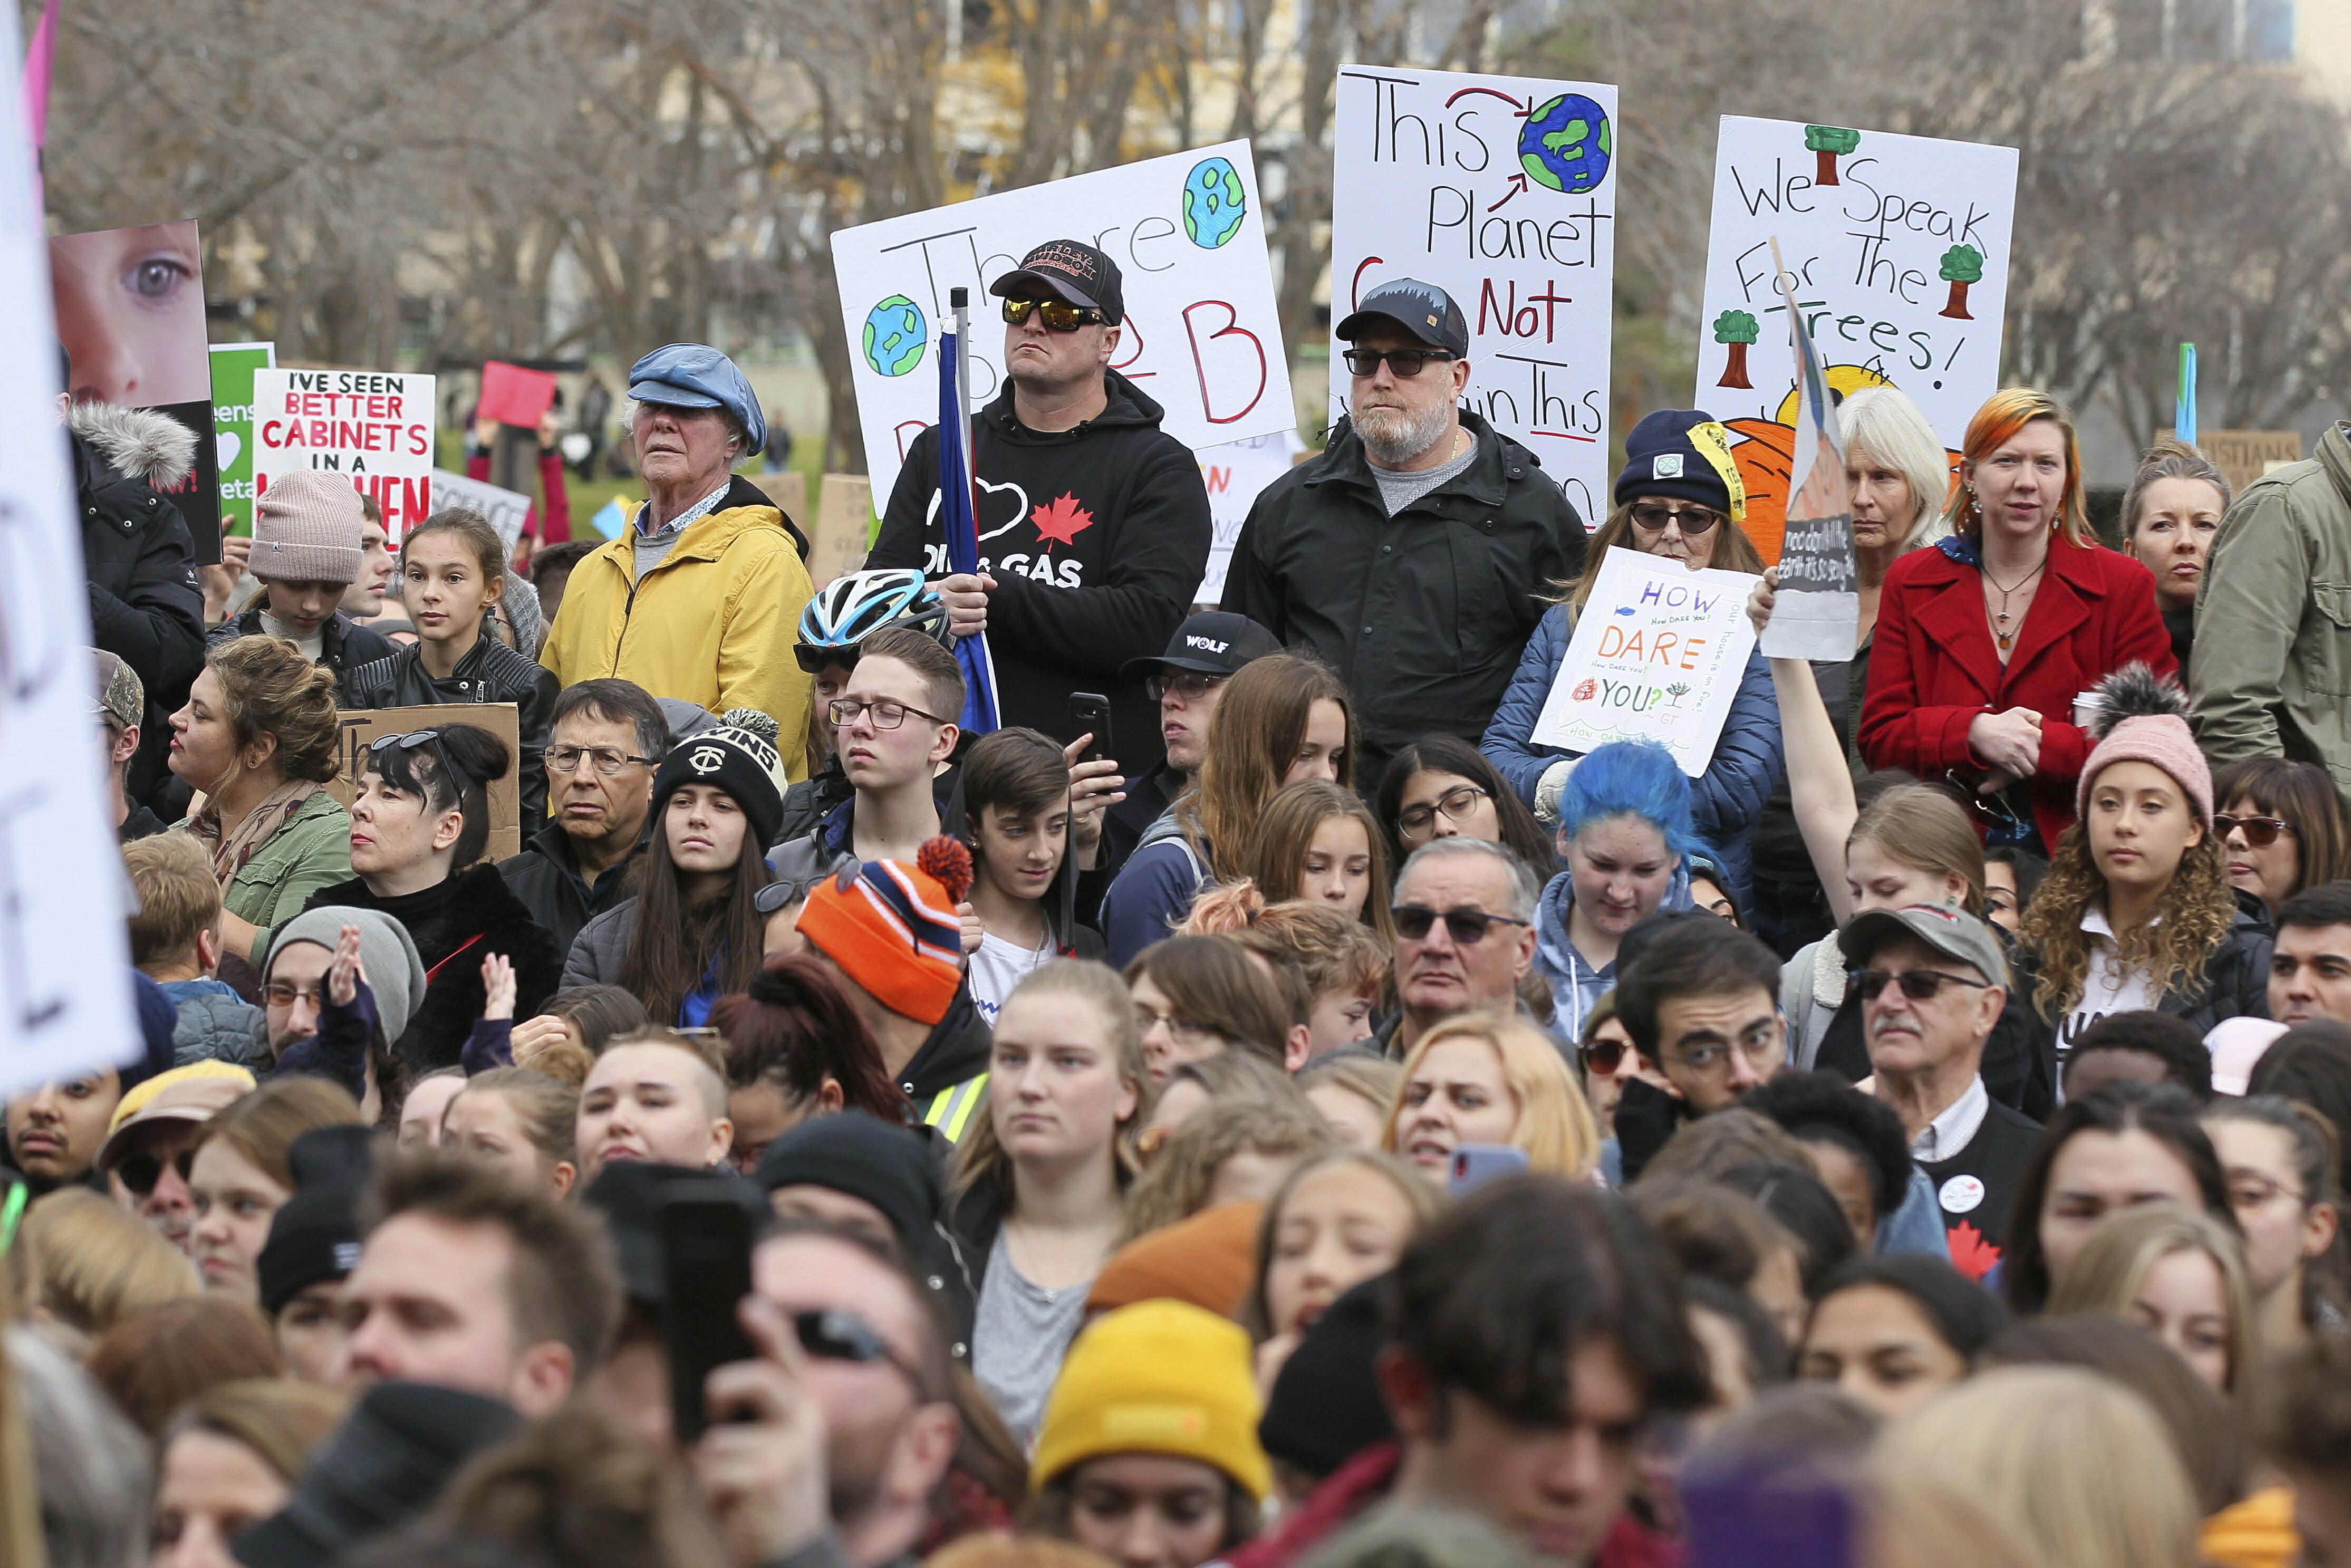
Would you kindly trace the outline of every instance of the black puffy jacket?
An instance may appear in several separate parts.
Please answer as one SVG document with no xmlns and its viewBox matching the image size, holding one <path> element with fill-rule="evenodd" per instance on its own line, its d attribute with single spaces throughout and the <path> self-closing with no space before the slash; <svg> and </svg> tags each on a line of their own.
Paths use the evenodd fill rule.
<svg viewBox="0 0 2351 1568">
<path fill-rule="evenodd" d="M 375 709 L 413 706 L 513 703 L 517 706 L 522 832 L 527 839 L 544 822 L 548 786 L 542 760 L 560 686 L 553 673 L 515 651 L 486 630 L 446 680 L 436 679 L 423 665 L 419 647 L 408 646 L 345 672 L 340 681 L 339 706 L 349 709 Z"/>
<path fill-rule="evenodd" d="M 318 663 L 336 674 L 338 706 L 345 706 L 342 695 L 345 679 L 353 671 L 369 663 L 391 657 L 397 648 L 380 632 L 356 623 L 340 610 L 320 625 L 321 651 Z M 208 643 L 215 646 L 243 636 L 264 634 L 262 606 L 256 602 L 209 632 Z"/>
<path fill-rule="evenodd" d="M 98 403 L 77 403 L 66 419 L 78 498 L 94 645 L 120 656 L 141 678 L 147 696 L 141 739 L 128 784 L 132 800 L 146 800 L 165 774 L 169 715 L 182 706 L 205 656 L 202 598 L 191 531 L 175 505 L 162 493 L 183 482 L 193 465 L 194 437 L 185 426 L 157 412 Z"/>
</svg>

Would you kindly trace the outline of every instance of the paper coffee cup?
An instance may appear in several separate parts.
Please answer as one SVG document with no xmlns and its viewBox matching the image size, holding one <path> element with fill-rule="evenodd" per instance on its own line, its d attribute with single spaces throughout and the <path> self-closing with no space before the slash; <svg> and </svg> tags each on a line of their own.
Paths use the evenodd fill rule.
<svg viewBox="0 0 2351 1568">
<path fill-rule="evenodd" d="M 2106 705 L 2102 695 L 2095 689 L 2077 693 L 2073 701 L 2073 722 L 2077 727 L 2088 728 L 2104 711 Z"/>
</svg>

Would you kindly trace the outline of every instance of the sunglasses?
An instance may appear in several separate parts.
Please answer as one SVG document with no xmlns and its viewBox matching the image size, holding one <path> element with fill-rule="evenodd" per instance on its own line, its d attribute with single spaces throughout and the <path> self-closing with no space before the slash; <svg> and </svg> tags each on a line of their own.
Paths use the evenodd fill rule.
<svg viewBox="0 0 2351 1568">
<path fill-rule="evenodd" d="M 1849 973 L 1849 983 L 1864 1002 L 1876 1000 L 1889 982 L 1898 982 L 1904 997 L 1912 1001 L 1922 1002 L 1931 1001 L 1947 983 L 1976 988 L 1991 988 L 1991 982 L 1969 979 L 1939 971 L 1913 969 L 1897 976 L 1876 970 L 1858 970 Z"/>
<path fill-rule="evenodd" d="M 813 675 L 822 674 L 826 668 L 834 666 L 854 670 L 862 650 L 858 643 L 823 644 L 796 642 L 794 647 L 796 662 L 804 673 Z"/>
<path fill-rule="evenodd" d="M 756 891 L 753 901 L 755 911 L 762 916 L 770 915 L 793 904 L 803 901 L 826 876 L 820 875 L 807 879 L 780 879 L 770 883 Z"/>
<path fill-rule="evenodd" d="M 1426 938 L 1437 921 L 1442 919 L 1454 944 L 1471 946 L 1484 940 L 1492 925 L 1499 924 L 1524 926 L 1530 922 L 1470 909 L 1458 909 L 1439 912 L 1417 905 L 1397 905 L 1390 913 L 1397 934 L 1405 939 L 1417 941 Z"/>
<path fill-rule="evenodd" d="M 883 1362 L 899 1370 L 920 1388 L 924 1380 L 894 1353 L 874 1330 L 855 1315 L 839 1310 L 811 1310 L 793 1313 L 791 1319 L 797 1340 L 809 1356 L 862 1364 Z"/>
<path fill-rule="evenodd" d="M 1104 324 L 1106 318 L 1102 310 L 1062 302 L 1007 298 L 1002 303 L 1002 317 L 1006 323 L 1015 326 L 1025 325 L 1032 313 L 1040 315 L 1044 327 L 1050 331 L 1064 333 L 1073 332 L 1084 326 Z"/>
<path fill-rule="evenodd" d="M 1635 526 L 1645 532 L 1662 532 L 1669 523 L 1677 523 L 1684 536 L 1697 536 L 1709 531 L 1724 520 L 1723 514 L 1708 508 L 1692 506 L 1677 508 L 1657 504 L 1645 503 L 1635 505 L 1631 516 Z"/>
<path fill-rule="evenodd" d="M 2274 844 L 2280 834 L 2295 832 L 2293 825 L 2282 819 L 2272 817 L 2238 817 L 2226 814 L 2216 814 L 2213 819 L 2215 832 L 2224 841 L 2234 832 L 2241 831 L 2250 848 L 2266 848 Z"/>
<path fill-rule="evenodd" d="M 396 748 L 409 752 L 430 745 L 437 756 L 444 777 L 454 779 L 459 775 L 443 747 L 439 731 L 433 729 L 425 729 L 397 735 L 381 735 L 370 741 L 368 748 L 371 757 L 379 756 Z"/>
<path fill-rule="evenodd" d="M 2005 832 L 2020 832 L 2027 824 L 2000 796 L 1983 796 L 1954 769 L 1947 769 L 1946 781 L 1955 790 L 1959 800 L 1976 819 L 1989 828 Z"/>
<path fill-rule="evenodd" d="M 1196 703 L 1223 684 L 1228 676 L 1194 672 L 1176 672 L 1150 676 L 1145 683 L 1146 694 L 1154 703 L 1162 702 L 1171 692 L 1186 705 Z"/>
<path fill-rule="evenodd" d="M 1429 361 L 1451 361 L 1457 357 L 1447 350 L 1404 349 L 1385 350 L 1350 349 L 1342 354 L 1353 375 L 1363 378 L 1375 376 L 1384 360 L 1398 379 L 1410 379 L 1417 376 Z"/>
<path fill-rule="evenodd" d="M 1588 1075 L 1614 1076 L 1622 1063 L 1627 1048 L 1623 1041 L 1611 1039 L 1597 1039 L 1581 1047 L 1580 1052 L 1583 1063 Z"/>
<path fill-rule="evenodd" d="M 189 1180 L 195 1151 L 188 1148 L 166 1160 L 146 1152 L 133 1153 L 115 1165 L 114 1171 L 132 1193 L 142 1199 L 151 1196 L 167 1167 L 176 1170 L 183 1185 Z"/>
</svg>

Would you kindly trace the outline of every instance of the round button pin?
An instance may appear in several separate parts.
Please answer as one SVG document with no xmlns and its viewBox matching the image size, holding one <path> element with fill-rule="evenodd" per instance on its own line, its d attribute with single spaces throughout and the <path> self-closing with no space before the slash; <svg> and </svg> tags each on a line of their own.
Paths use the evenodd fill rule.
<svg viewBox="0 0 2351 1568">
<path fill-rule="evenodd" d="M 1949 1178 L 1939 1187 L 1938 1199 L 1941 1207 L 1947 1212 L 1954 1214 L 1969 1213 L 1980 1206 L 1986 1196 L 1986 1186 L 1980 1177 L 1961 1173 Z"/>
</svg>

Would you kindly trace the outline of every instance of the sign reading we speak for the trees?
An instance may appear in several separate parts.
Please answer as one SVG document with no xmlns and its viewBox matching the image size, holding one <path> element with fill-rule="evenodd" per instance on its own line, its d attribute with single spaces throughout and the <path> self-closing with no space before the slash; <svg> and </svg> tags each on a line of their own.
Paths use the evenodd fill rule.
<svg viewBox="0 0 2351 1568">
<path fill-rule="evenodd" d="M 1916 401 L 1949 449 L 1957 450 L 1974 410 L 1997 388 L 2018 165 L 2015 150 L 1823 124 L 1725 116 L 1721 119 L 1694 402 L 1738 431 L 1749 421 L 1794 427 L 1795 366 L 1769 244 L 1777 236 L 1796 301 L 1818 345 L 1832 393 L 1840 397 L 1865 386 L 1890 382 Z M 1776 527 L 1778 497 L 1765 486 L 1767 508 Z"/>
</svg>

